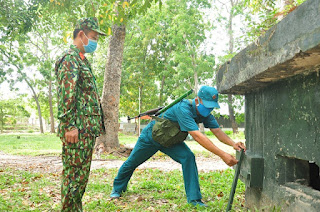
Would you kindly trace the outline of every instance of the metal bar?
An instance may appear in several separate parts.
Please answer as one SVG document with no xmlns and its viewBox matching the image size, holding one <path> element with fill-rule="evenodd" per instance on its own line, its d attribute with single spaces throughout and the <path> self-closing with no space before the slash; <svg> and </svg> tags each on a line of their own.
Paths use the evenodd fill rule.
<svg viewBox="0 0 320 212">
<path fill-rule="evenodd" d="M 236 188 L 238 179 L 240 172 L 241 165 L 244 155 L 244 151 L 245 150 L 241 149 L 240 158 L 237 164 L 236 171 L 235 169 L 235 174 L 231 190 L 229 198 L 229 201 L 227 207 L 226 212 L 229 212 L 231 210 L 233 201 Z"/>
</svg>

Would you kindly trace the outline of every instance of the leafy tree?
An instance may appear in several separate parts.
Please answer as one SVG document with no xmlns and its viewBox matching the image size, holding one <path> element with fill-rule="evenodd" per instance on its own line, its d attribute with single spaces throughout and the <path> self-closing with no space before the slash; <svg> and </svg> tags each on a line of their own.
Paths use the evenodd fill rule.
<svg viewBox="0 0 320 212">
<path fill-rule="evenodd" d="M 10 121 L 13 126 L 16 122 L 16 119 L 22 117 L 30 117 L 30 113 L 27 111 L 22 103 L 21 99 L 10 99 L 6 100 L 0 100 L 0 116 L 1 132 L 2 134 L 5 124 Z"/>
<path fill-rule="evenodd" d="M 191 88 L 197 90 L 198 84 L 204 82 L 209 78 L 213 78 L 212 71 L 214 64 L 214 57 L 199 51 L 199 47 L 205 39 L 204 31 L 208 24 L 203 21 L 202 15 L 197 5 L 189 6 L 190 1 L 166 1 L 161 10 L 159 10 L 155 7 L 150 8 L 145 16 L 140 17 L 129 25 L 127 39 L 125 45 L 123 72 L 121 88 L 121 109 L 126 114 L 132 116 L 138 114 L 138 105 L 139 87 L 141 92 L 141 109 L 144 111 L 167 104 L 167 98 L 174 99 L 184 93 Z"/>
<path fill-rule="evenodd" d="M 51 124 L 51 130 L 50 128 L 51 133 L 55 133 L 54 124 L 54 107 L 53 103 L 54 101 L 53 93 L 55 93 L 54 84 L 55 79 L 53 71 L 54 71 L 54 63 L 56 58 L 56 53 L 63 45 L 63 41 L 60 37 L 53 36 L 55 32 L 59 30 L 59 28 L 53 27 L 53 21 L 57 19 L 57 17 L 52 15 L 50 20 L 42 19 L 41 25 L 36 28 L 32 29 L 32 30 L 28 35 L 28 47 L 35 50 L 34 56 L 38 58 L 37 65 L 38 69 L 45 83 L 46 89 L 42 92 L 46 93 L 47 97 L 42 96 L 48 101 L 42 106 L 46 107 L 48 105 L 50 117 L 49 121 Z"/>
<path fill-rule="evenodd" d="M 12 88 L 14 83 L 23 81 L 27 84 L 31 91 L 37 106 L 38 114 L 40 122 L 40 132 L 43 133 L 43 125 L 42 121 L 41 108 L 39 102 L 39 95 L 38 91 L 45 86 L 41 80 L 37 79 L 36 75 L 31 73 L 36 69 L 32 65 L 37 63 L 36 59 L 31 52 L 28 52 L 26 46 L 25 41 L 25 37 L 23 37 L 24 40 L 19 40 L 19 42 L 10 42 L 0 43 L 0 51 L 6 64 L 6 68 L 11 70 L 7 72 L 12 74 L 11 76 L 16 78 L 10 80 Z M 8 78 L 8 76 L 10 75 L 6 74 Z"/>
<path fill-rule="evenodd" d="M 307 0 L 276 0 L 278 1 L 270 0 L 244 0 L 241 6 L 248 9 L 246 19 L 248 27 L 247 36 L 249 40 L 253 41 L 257 39 L 258 37 L 262 35 L 269 29 L 281 20 L 288 14 L 294 10 L 298 6 Z M 251 14 L 260 17 L 257 19 L 253 19 Z M 282 8 L 280 7 L 281 3 L 283 6 Z"/>
<path fill-rule="evenodd" d="M 119 146 L 118 135 L 118 117 L 120 93 L 121 71 L 124 44 L 126 29 L 126 24 L 131 20 L 133 20 L 136 15 L 144 13 L 152 4 L 153 0 L 146 0 L 142 2 L 135 0 L 128 2 L 129 1 L 107 0 L 99 0 L 85 1 L 75 0 L 71 1 L 67 0 L 50 0 L 50 13 L 58 13 L 66 20 L 74 23 L 78 17 L 93 16 L 98 17 L 101 28 L 108 32 L 109 36 L 112 32 L 108 45 L 106 66 L 105 71 L 105 76 L 102 97 L 102 107 L 104 111 L 106 133 L 105 137 L 100 140 L 97 144 L 98 146 L 101 140 L 104 146 L 117 147 Z M 161 5 L 161 1 L 155 0 Z"/>
<path fill-rule="evenodd" d="M 225 27 L 228 32 L 228 52 L 226 57 L 225 55 L 225 59 L 221 62 L 225 62 L 226 58 L 231 59 L 235 54 L 235 47 L 234 28 L 233 30 L 235 16 L 236 16 L 242 13 L 241 7 L 241 0 L 230 0 L 223 2 L 217 1 L 224 7 L 227 12 L 227 17 L 226 17 L 222 14 L 218 14 L 219 17 L 220 15 L 220 20 L 224 20 L 219 23 L 223 23 Z M 241 97 L 232 95 L 233 94 L 229 94 L 228 93 L 227 98 L 221 98 L 222 102 L 226 101 L 228 105 L 229 114 L 229 118 L 231 122 L 233 133 L 237 133 L 238 131 L 238 125 L 236 121 L 235 113 L 234 109 L 235 105 L 234 104 L 235 98 L 240 99 L 241 99 Z M 242 100 L 241 105 L 243 105 L 243 101 Z"/>
<path fill-rule="evenodd" d="M 48 2 L 41 0 L 32 0 L 28 1 L 18 0 L 10 0 L 6 1 L 1 1 L 0 12 L 1 16 L 0 31 L 1 35 L 0 42 L 1 62 L 0 75 L 0 82 L 9 79 L 12 87 L 15 82 L 22 81 L 26 82 L 29 88 L 31 89 L 33 97 L 36 101 L 38 113 L 40 120 L 40 130 L 43 134 L 43 126 L 41 116 L 41 110 L 36 87 L 42 86 L 38 78 L 30 73 L 35 68 L 34 64 L 38 64 L 36 58 L 28 45 L 29 38 L 27 35 L 38 22 L 41 15 L 41 7 L 45 5 Z"/>
</svg>

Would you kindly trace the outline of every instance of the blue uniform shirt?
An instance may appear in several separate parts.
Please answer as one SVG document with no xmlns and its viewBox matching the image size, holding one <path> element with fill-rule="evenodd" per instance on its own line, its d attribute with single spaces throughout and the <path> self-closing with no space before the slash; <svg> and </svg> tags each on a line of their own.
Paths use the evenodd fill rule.
<svg viewBox="0 0 320 212">
<path fill-rule="evenodd" d="M 216 120 L 212 114 L 206 117 L 202 117 L 202 116 L 197 114 L 196 109 L 195 100 L 193 99 L 191 104 L 189 100 L 183 99 L 183 100 L 173 106 L 166 111 L 165 110 L 164 115 L 163 117 L 175 122 L 178 122 L 180 126 L 181 131 L 194 131 L 199 130 L 197 123 L 203 123 L 205 128 L 219 128 L 219 125 Z M 162 115 L 159 116 L 162 117 Z"/>
</svg>

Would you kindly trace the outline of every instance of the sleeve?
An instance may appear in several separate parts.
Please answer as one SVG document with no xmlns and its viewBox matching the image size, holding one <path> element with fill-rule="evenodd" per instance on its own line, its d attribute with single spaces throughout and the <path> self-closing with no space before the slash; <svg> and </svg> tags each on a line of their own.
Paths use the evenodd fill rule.
<svg viewBox="0 0 320 212">
<path fill-rule="evenodd" d="M 183 131 L 187 132 L 190 131 L 194 131 L 199 130 L 198 126 L 194 119 L 192 117 L 192 113 L 189 108 L 185 107 L 187 106 L 183 106 L 181 107 L 177 107 L 175 111 L 175 114 L 180 127 L 180 130 Z"/>
<path fill-rule="evenodd" d="M 57 72 L 58 92 L 58 118 L 60 121 L 61 125 L 66 131 L 70 131 L 77 128 L 76 127 L 75 121 L 76 117 L 75 115 L 76 111 L 76 87 L 79 77 L 79 70 L 74 59 L 73 61 L 71 57 L 63 60 L 60 64 Z"/>
<path fill-rule="evenodd" d="M 211 114 L 207 117 L 206 118 L 203 123 L 205 128 L 208 128 L 213 129 L 218 128 L 220 127 L 218 123 L 212 114 Z"/>
</svg>

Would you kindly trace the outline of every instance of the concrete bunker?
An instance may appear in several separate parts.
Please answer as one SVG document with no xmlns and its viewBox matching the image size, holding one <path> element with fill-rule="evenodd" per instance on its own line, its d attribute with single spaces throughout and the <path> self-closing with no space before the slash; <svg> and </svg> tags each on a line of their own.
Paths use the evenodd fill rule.
<svg viewBox="0 0 320 212">
<path fill-rule="evenodd" d="M 320 179 L 319 175 L 320 157 L 320 14 L 320 0 L 308 0 L 300 6 L 270 30 L 255 43 L 250 45 L 238 54 L 230 61 L 221 66 L 217 74 L 217 86 L 220 93 L 245 95 L 245 103 L 246 125 L 245 129 L 247 152 L 243 162 L 239 178 L 246 183 L 246 207 L 264 209 L 279 208 L 283 211 L 320 211 Z"/>
</svg>

